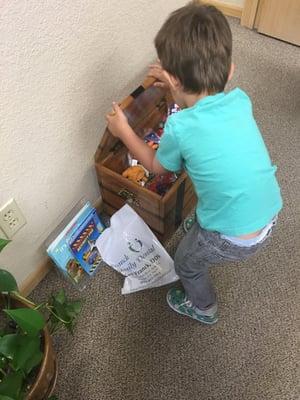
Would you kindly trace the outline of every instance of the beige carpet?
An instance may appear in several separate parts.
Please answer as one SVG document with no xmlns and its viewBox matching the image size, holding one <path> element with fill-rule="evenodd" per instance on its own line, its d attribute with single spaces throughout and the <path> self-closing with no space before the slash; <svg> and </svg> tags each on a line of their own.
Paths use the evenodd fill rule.
<svg viewBox="0 0 300 400">
<path fill-rule="evenodd" d="M 85 300 L 84 309 L 74 338 L 63 335 L 56 340 L 59 366 L 59 374 L 56 391 L 60 400 L 241 400 L 299 400 L 299 364 L 296 334 L 299 327 L 296 322 L 296 316 L 299 311 L 296 295 L 297 273 L 300 257 L 299 128 L 300 98 L 300 50 L 296 47 L 258 34 L 241 27 L 236 20 L 230 20 L 234 38 L 234 57 L 237 72 L 231 86 L 238 85 L 249 93 L 253 100 L 255 115 L 263 133 L 274 163 L 278 165 L 278 176 L 282 189 L 285 205 L 271 244 L 266 250 L 255 258 L 242 265 L 237 264 L 223 268 L 216 268 L 212 271 L 219 297 L 220 311 L 220 321 L 214 327 L 207 327 L 177 315 L 168 308 L 165 301 L 166 287 L 127 296 L 120 296 L 121 277 L 109 268 L 103 269 L 82 296 Z M 40 299 L 63 284 L 71 294 L 77 294 L 52 271 L 39 286 L 32 296 Z M 176 246 L 176 242 L 181 235 L 181 230 L 171 243 L 171 252 Z"/>
</svg>

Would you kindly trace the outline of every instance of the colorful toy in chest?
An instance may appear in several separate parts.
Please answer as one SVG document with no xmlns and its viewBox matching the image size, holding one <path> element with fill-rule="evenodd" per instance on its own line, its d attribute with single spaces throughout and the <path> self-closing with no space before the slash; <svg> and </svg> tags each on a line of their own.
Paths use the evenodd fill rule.
<svg viewBox="0 0 300 400">
<path fill-rule="evenodd" d="M 160 195 L 160 196 L 164 196 L 174 183 L 177 179 L 177 175 L 174 173 L 168 173 L 161 175 L 157 175 L 149 173 L 139 162 L 138 160 L 133 158 L 129 152 L 128 156 L 129 166 L 121 175 L 136 183 Z M 153 150 L 157 150 L 159 147 L 160 141 L 163 134 L 164 126 L 169 116 L 181 110 L 178 105 L 174 103 L 168 107 L 167 114 L 163 116 L 162 121 L 158 125 L 156 129 L 150 128 L 145 130 L 144 140 Z"/>
</svg>

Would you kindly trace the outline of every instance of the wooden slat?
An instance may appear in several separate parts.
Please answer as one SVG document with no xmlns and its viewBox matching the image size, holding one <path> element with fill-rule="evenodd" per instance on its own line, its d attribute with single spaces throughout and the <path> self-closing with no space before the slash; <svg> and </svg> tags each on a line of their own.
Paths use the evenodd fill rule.
<svg viewBox="0 0 300 400">
<path fill-rule="evenodd" d="M 143 208 L 148 209 L 152 214 L 159 215 L 161 212 L 161 197 L 157 194 L 144 188 L 113 172 L 109 170 L 102 166 L 100 166 L 102 172 L 100 174 L 100 189 L 105 188 L 117 194 L 122 190 L 126 190 L 134 195 Z"/>
<path fill-rule="evenodd" d="M 214 6 L 217 8 L 225 15 L 233 17 L 240 18 L 242 17 L 242 13 L 243 7 L 235 4 L 229 4 L 225 2 L 216 0 L 199 0 L 199 2 L 206 3 Z"/>
<path fill-rule="evenodd" d="M 176 227 L 174 223 L 175 219 L 175 214 L 174 211 L 172 215 L 168 215 L 165 221 L 165 228 L 163 233 L 161 233 L 157 231 L 152 227 L 148 224 L 151 229 L 160 242 L 164 244 L 172 235 L 177 229 L 179 227 Z M 182 213 L 182 221 L 189 215 L 192 209 L 196 206 L 196 202 L 197 202 L 196 198 L 193 194 L 190 198 L 186 198 L 186 199 Z M 106 204 L 103 203 L 103 210 L 110 215 L 113 215 L 117 210 L 117 209 L 110 205 Z"/>
<path fill-rule="evenodd" d="M 154 127 L 154 123 L 149 121 L 156 115 L 156 119 L 162 116 L 162 109 L 160 109 L 160 104 L 165 103 L 161 101 L 166 97 L 165 91 L 157 87 L 149 85 L 150 83 L 155 81 L 151 78 L 150 78 L 141 84 L 147 88 L 136 98 L 129 96 L 121 102 L 121 107 L 127 117 L 130 126 L 138 133 L 140 128 L 147 123 L 151 123 L 148 127 Z M 112 135 L 107 128 L 106 128 L 94 157 L 95 161 L 99 162 L 103 160 L 111 150 L 120 140 Z"/>
<path fill-rule="evenodd" d="M 258 0 L 258 5 L 256 14 L 254 24 L 254 29 L 257 29 L 260 21 L 262 7 L 261 6 L 263 2 L 263 0 Z"/>
<path fill-rule="evenodd" d="M 162 218 L 158 215 L 154 215 L 146 209 L 130 204 L 130 205 L 143 219 L 150 227 L 161 234 L 170 233 L 174 232 L 175 224 L 176 210 L 174 206 L 169 213 Z M 103 188 L 102 192 L 103 194 L 103 198 L 104 210 L 111 215 L 115 211 L 119 209 L 126 204 L 126 201 L 122 199 L 114 193 L 108 190 Z M 185 194 L 183 203 L 182 220 L 186 214 L 187 215 L 195 205 L 197 200 L 193 190 L 190 188 Z"/>
<path fill-rule="evenodd" d="M 100 183 L 101 183 L 103 179 L 108 178 L 107 179 L 112 181 L 116 181 L 116 184 L 123 188 L 126 187 L 130 190 L 137 190 L 141 192 L 143 196 L 148 196 L 154 201 L 160 200 L 162 198 L 158 194 L 148 190 L 141 186 L 140 186 L 126 178 L 121 175 L 114 172 L 100 164 L 100 165 L 95 166 L 100 170 Z"/>
<path fill-rule="evenodd" d="M 177 200 L 177 191 L 179 187 L 183 180 L 185 180 L 185 196 L 189 191 L 193 192 L 193 186 L 188 176 L 184 173 L 180 176 L 180 178 L 175 183 L 168 193 L 163 197 L 164 215 L 168 215 L 171 210 L 171 209 L 175 208 Z"/>
<path fill-rule="evenodd" d="M 131 126 L 138 135 L 143 136 L 145 129 L 154 128 L 158 125 L 166 111 L 167 104 L 165 96 L 161 95 L 157 99 L 153 99 L 152 107 L 148 106 L 141 101 L 140 107 L 136 107 L 135 103 L 132 103 L 132 109 L 128 108 L 126 112 L 128 118 Z M 119 151 L 118 147 L 125 149 L 127 154 L 128 151 L 120 141 L 112 135 L 106 127 L 105 132 L 98 147 L 94 157 L 95 163 L 104 165 L 109 167 L 111 158 L 108 156 L 111 154 L 115 155 Z M 150 101 L 150 95 L 146 101 Z M 124 165 L 124 169 L 128 166 Z"/>
<path fill-rule="evenodd" d="M 191 197 L 187 198 L 187 202 L 185 203 L 184 208 L 182 214 L 182 222 L 197 204 L 197 199 L 193 192 Z"/>
<path fill-rule="evenodd" d="M 132 94 L 128 96 L 123 100 L 121 101 L 120 106 L 121 109 L 124 110 L 129 107 L 130 104 L 135 100 Z M 147 90 L 148 88 L 152 87 L 156 79 L 152 77 L 146 77 L 142 84 L 140 85 L 144 88 L 143 89 Z M 132 92 L 133 94 L 135 91 L 135 90 Z"/>
<path fill-rule="evenodd" d="M 241 21 L 241 25 L 247 27 L 251 29 L 254 27 L 254 24 L 257 13 L 259 2 L 259 0 L 245 0 L 244 6 L 242 12 Z"/>
<path fill-rule="evenodd" d="M 195 206 L 197 199 L 193 189 L 188 191 L 187 191 L 184 198 L 183 209 L 185 211 L 187 210 L 189 213 L 191 210 L 192 209 L 188 209 L 190 203 L 193 202 Z"/>
<path fill-rule="evenodd" d="M 158 229 L 158 226 L 163 226 L 163 218 L 160 217 L 158 213 L 157 214 L 153 213 L 153 209 L 143 207 L 143 205 L 139 204 L 134 203 L 136 202 L 129 202 L 119 196 L 113 191 L 107 190 L 107 189 L 103 187 L 102 192 L 102 196 L 104 203 L 107 203 L 111 205 L 117 209 L 119 209 L 124 206 L 122 205 L 128 204 L 133 208 L 137 211 L 136 212 L 142 216 L 146 216 L 147 217 L 147 221 L 153 220 L 150 225 L 154 227 L 157 226 L 157 230 L 161 231 L 164 229 L 162 228 Z"/>
<path fill-rule="evenodd" d="M 176 206 L 177 196 L 177 191 L 181 183 L 185 180 L 185 194 L 189 191 L 193 192 L 193 186 L 190 180 L 184 172 L 170 189 L 164 197 L 162 197 L 155 193 L 132 182 L 111 170 L 107 169 L 101 164 L 98 166 L 101 171 L 100 176 L 100 182 L 101 187 L 117 194 L 121 190 L 127 190 L 135 196 L 142 208 L 155 215 L 159 215 L 163 220 L 167 214 L 169 214 L 170 210 Z"/>
<path fill-rule="evenodd" d="M 283 1 L 273 0 L 264 0 L 260 6 L 261 12 L 258 27 L 258 32 L 298 45 L 300 45 L 300 0 L 287 0 Z"/>
<path fill-rule="evenodd" d="M 129 205 L 136 211 L 147 224 L 160 233 L 164 233 L 165 228 L 165 224 L 163 219 L 153 214 L 142 208 L 130 203 Z M 103 194 L 104 210 L 107 211 L 107 205 L 114 208 L 118 210 L 126 204 L 126 201 L 121 198 L 115 194 L 106 190 L 103 190 Z"/>
</svg>

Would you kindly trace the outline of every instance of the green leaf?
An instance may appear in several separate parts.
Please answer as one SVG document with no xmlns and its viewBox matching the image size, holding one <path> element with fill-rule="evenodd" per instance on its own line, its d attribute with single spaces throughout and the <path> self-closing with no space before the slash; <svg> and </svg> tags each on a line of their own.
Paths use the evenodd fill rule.
<svg viewBox="0 0 300 400">
<path fill-rule="evenodd" d="M 16 400 L 14 399 L 13 399 L 10 397 L 4 395 L 0 395 L 0 400 Z"/>
<path fill-rule="evenodd" d="M 66 302 L 66 298 L 65 294 L 64 289 L 61 289 L 59 292 L 53 295 L 53 299 L 55 299 L 58 303 L 63 304 Z"/>
<path fill-rule="evenodd" d="M 0 292 L 5 292 L 5 293 L 9 292 L 16 291 L 18 290 L 17 283 L 15 279 L 11 273 L 6 270 L 2 269 L 0 269 Z"/>
<path fill-rule="evenodd" d="M 48 323 L 49 328 L 51 333 L 54 333 L 58 331 L 63 327 L 73 333 L 73 329 L 75 324 L 76 319 L 81 310 L 82 306 L 82 302 L 78 300 L 74 301 L 70 301 L 66 296 L 64 290 L 60 290 L 57 294 L 51 296 L 51 300 L 48 304 L 47 308 L 50 313 L 50 317 Z"/>
<path fill-rule="evenodd" d="M 9 398 L 15 399 L 19 397 L 19 396 L 23 381 L 23 376 L 22 372 L 18 371 L 20 372 L 13 372 L 8 375 L 5 376 L 0 383 L 0 395 L 5 396 Z"/>
<path fill-rule="evenodd" d="M 28 375 L 32 370 L 32 369 L 40 364 L 43 359 L 43 354 L 38 348 L 34 354 L 30 354 L 30 356 L 26 362 L 23 369 Z"/>
<path fill-rule="evenodd" d="M 0 368 L 3 369 L 7 364 L 8 360 L 4 357 L 1 355 L 0 356 Z"/>
<path fill-rule="evenodd" d="M 55 395 L 52 396 L 47 399 L 48 400 L 59 400 L 57 396 Z M 0 399 L 1 400 L 1 397 Z"/>
<path fill-rule="evenodd" d="M 38 337 L 23 336 L 19 336 L 17 351 L 15 355 L 13 362 L 12 360 L 12 365 L 15 370 L 21 370 L 28 374 L 36 366 L 42 361 L 43 355 L 40 349 L 40 338 Z"/>
<path fill-rule="evenodd" d="M 11 360 L 11 364 L 12 368 L 16 371 L 22 370 L 27 374 L 36 366 L 40 363 L 43 357 L 43 354 L 40 350 L 40 337 L 33 337 L 21 334 L 10 334 L 5 336 L 0 339 L 0 353 L 6 357 Z"/>
<path fill-rule="evenodd" d="M 65 311 L 69 318 L 75 319 L 78 314 L 80 313 L 81 309 L 81 302 L 72 302 L 74 303 L 70 303 L 65 306 Z"/>
<path fill-rule="evenodd" d="M 18 345 L 18 334 L 9 334 L 0 338 L 0 353 L 9 359 L 12 360 L 14 359 L 17 349 Z"/>
<path fill-rule="evenodd" d="M 61 319 L 64 321 L 68 322 L 66 323 L 70 322 L 70 319 L 66 310 L 66 309 L 65 305 L 62 304 L 54 299 L 53 300 L 53 310 L 56 315 Z"/>
<path fill-rule="evenodd" d="M 74 301 L 69 304 L 72 306 L 73 310 L 76 314 L 77 315 L 79 315 L 81 311 L 82 307 L 82 301 L 78 300 L 76 301 Z"/>
<path fill-rule="evenodd" d="M 29 335 L 34 336 L 38 334 L 41 329 L 45 326 L 45 320 L 40 312 L 33 309 L 25 308 L 20 308 L 16 309 L 6 309 L 2 310 L 14 320 L 23 331 Z"/>
<path fill-rule="evenodd" d="M 0 238 L 0 253 L 8 243 L 12 241 L 10 240 Z"/>
</svg>

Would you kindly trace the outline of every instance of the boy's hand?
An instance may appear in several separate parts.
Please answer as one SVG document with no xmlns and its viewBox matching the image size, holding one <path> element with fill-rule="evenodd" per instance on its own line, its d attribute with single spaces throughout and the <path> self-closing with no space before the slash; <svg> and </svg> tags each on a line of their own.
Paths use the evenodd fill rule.
<svg viewBox="0 0 300 400">
<path fill-rule="evenodd" d="M 149 67 L 148 77 L 149 76 L 156 78 L 159 82 L 155 82 L 154 85 L 155 86 L 160 87 L 164 89 L 168 89 L 169 87 L 169 78 L 168 74 L 162 67 L 159 61 L 157 63 L 153 64 L 152 63 Z"/>
<path fill-rule="evenodd" d="M 112 135 L 121 139 L 126 135 L 126 131 L 129 126 L 127 118 L 122 110 L 117 103 L 113 103 L 113 111 L 105 116 L 108 124 L 108 128 Z"/>
</svg>

